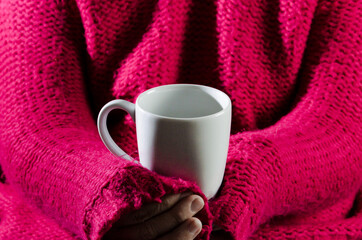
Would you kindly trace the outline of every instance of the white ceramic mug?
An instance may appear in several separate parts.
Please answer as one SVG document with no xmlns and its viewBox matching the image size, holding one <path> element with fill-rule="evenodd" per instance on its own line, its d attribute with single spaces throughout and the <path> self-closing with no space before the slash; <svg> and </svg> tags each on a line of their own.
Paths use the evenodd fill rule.
<svg viewBox="0 0 362 240">
<path fill-rule="evenodd" d="M 106 146 L 112 153 L 125 159 L 132 160 L 112 139 L 107 129 L 106 122 L 109 112 L 114 109 L 122 109 L 129 113 L 136 124 L 137 139 L 140 162 L 144 167 L 163 175 L 177 177 L 196 182 L 208 199 L 212 198 L 217 192 L 222 182 L 224 174 L 229 143 L 231 120 L 231 102 L 229 97 L 224 93 L 216 89 L 207 86 L 188 84 L 171 84 L 150 89 L 139 95 L 135 104 L 122 100 L 114 100 L 106 104 L 100 111 L 97 124 L 100 136 Z"/>
</svg>

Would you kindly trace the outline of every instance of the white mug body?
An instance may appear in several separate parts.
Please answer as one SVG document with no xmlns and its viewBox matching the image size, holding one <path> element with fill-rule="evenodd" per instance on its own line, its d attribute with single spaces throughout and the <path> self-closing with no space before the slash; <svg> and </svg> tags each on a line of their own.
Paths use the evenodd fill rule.
<svg viewBox="0 0 362 240">
<path fill-rule="evenodd" d="M 221 185 L 224 174 L 229 143 L 231 118 L 231 103 L 228 97 L 223 93 L 208 87 L 196 85 L 168 85 L 153 89 L 150 94 L 146 92 L 139 96 L 136 102 L 136 125 L 138 148 L 141 165 L 160 174 L 169 176 L 178 177 L 194 181 L 198 184 L 207 198 L 213 197 Z M 201 107 L 210 108 L 204 113 L 191 113 L 187 110 L 185 111 L 189 113 L 169 114 L 166 112 L 162 114 L 158 114 L 158 107 L 163 108 L 160 102 L 166 102 L 171 105 L 177 102 L 187 108 L 187 104 L 197 104 L 198 94 L 203 94 L 200 105 L 195 107 L 195 111 Z M 185 95 L 180 96 L 173 102 L 166 99 L 173 99 L 176 92 L 182 92 L 185 91 Z M 153 104 L 149 101 L 155 101 L 154 106 L 145 106 L 144 101 L 148 105 Z M 155 99 L 161 93 L 168 96 L 161 96 L 162 99 Z M 196 92 L 190 95 L 186 93 L 191 90 Z"/>
<path fill-rule="evenodd" d="M 172 84 L 158 87 L 145 91 L 137 98 L 134 109 L 129 110 L 129 106 L 121 108 L 129 112 L 135 120 L 136 126 L 138 150 L 141 164 L 150 170 L 166 176 L 178 177 L 196 182 L 205 195 L 209 199 L 215 196 L 222 182 L 225 168 L 228 150 L 231 124 L 231 101 L 226 94 L 216 89 L 207 86 L 188 84 Z M 104 141 L 106 145 L 113 153 L 117 153 Z"/>
</svg>

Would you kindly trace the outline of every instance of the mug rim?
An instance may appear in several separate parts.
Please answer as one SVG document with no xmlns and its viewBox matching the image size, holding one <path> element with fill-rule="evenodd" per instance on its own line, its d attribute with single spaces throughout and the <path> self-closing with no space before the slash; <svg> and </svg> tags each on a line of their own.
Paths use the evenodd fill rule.
<svg viewBox="0 0 362 240">
<path fill-rule="evenodd" d="M 181 84 L 171 84 L 163 85 L 152 88 L 149 89 L 143 92 L 137 97 L 135 105 L 136 105 L 136 109 L 138 109 L 145 113 L 161 119 L 176 120 L 181 121 L 200 120 L 208 118 L 214 118 L 219 116 L 225 113 L 232 106 L 230 98 L 227 94 L 220 90 L 215 88 L 203 85 L 195 84 L 185 84 L 179 83 Z M 195 87 L 201 89 L 208 89 L 208 90 L 216 92 L 222 95 L 222 97 L 226 100 L 226 104 L 220 104 L 220 105 L 222 109 L 221 110 L 211 114 L 203 116 L 195 117 L 189 117 L 185 118 L 179 117 L 171 117 L 158 114 L 148 111 L 143 108 L 142 107 L 139 102 L 143 97 L 153 91 L 156 91 L 163 88 L 167 89 L 168 88 L 175 88 L 182 87 L 190 87 L 194 88 Z M 219 100 L 218 103 L 220 103 Z"/>
</svg>

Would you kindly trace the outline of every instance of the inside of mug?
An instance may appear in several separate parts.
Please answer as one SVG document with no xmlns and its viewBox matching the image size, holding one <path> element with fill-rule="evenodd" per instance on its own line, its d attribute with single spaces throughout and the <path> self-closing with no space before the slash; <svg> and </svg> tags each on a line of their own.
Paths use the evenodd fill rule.
<svg viewBox="0 0 362 240">
<path fill-rule="evenodd" d="M 144 110 L 153 114 L 165 117 L 178 118 L 194 118 L 208 116 L 220 112 L 226 107 L 229 102 L 228 98 L 224 93 L 212 88 L 200 86 L 178 85 L 180 86 L 164 86 L 147 91 L 139 96 L 138 101 L 138 105 Z"/>
</svg>

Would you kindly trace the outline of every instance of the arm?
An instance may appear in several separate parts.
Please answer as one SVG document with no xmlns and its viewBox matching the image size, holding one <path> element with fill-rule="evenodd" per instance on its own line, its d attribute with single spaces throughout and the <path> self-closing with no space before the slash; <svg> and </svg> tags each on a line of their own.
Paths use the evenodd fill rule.
<svg viewBox="0 0 362 240">
<path fill-rule="evenodd" d="M 0 226 L 0 239 L 57 239 L 72 240 L 77 239 L 72 234 L 61 228 L 59 226 L 54 220 L 46 216 L 28 203 L 20 196 L 16 192 L 11 186 L 1 183 L 0 184 L 0 215 L 1 219 Z"/>
<path fill-rule="evenodd" d="M 361 155 L 361 82 L 362 52 L 360 23 L 362 16 L 360 4 L 348 2 L 344 4 L 337 2 L 333 4 L 322 4 L 316 8 L 299 75 L 300 86 L 297 103 L 289 113 L 271 127 L 261 130 L 242 132 L 232 136 L 224 183 L 220 196 L 213 204 L 212 209 L 217 219 L 216 223 L 229 232 L 237 239 L 242 239 L 250 235 L 262 224 L 274 216 L 281 215 L 306 213 L 332 205 L 336 202 L 356 194 L 362 183 L 361 174 L 362 168 Z"/>
<path fill-rule="evenodd" d="M 46 214 L 52 217 L 65 228 L 84 239 L 99 239 L 121 215 L 140 207 L 146 202 L 161 201 L 161 197 L 168 193 L 182 192 L 188 189 L 202 195 L 195 185 L 184 181 L 161 177 L 139 166 L 115 157 L 107 151 L 100 139 L 87 102 L 85 82 L 83 72 L 85 48 L 81 19 L 74 2 L 32 1 L 19 2 L 2 1 L 0 5 L 0 72 L 0 110 L 0 139 L 5 155 L 0 161 L 3 170 L 8 182 L 15 186 Z M 204 210 L 199 219 L 206 224 L 200 235 L 207 234 L 210 217 L 208 210 Z"/>
</svg>

